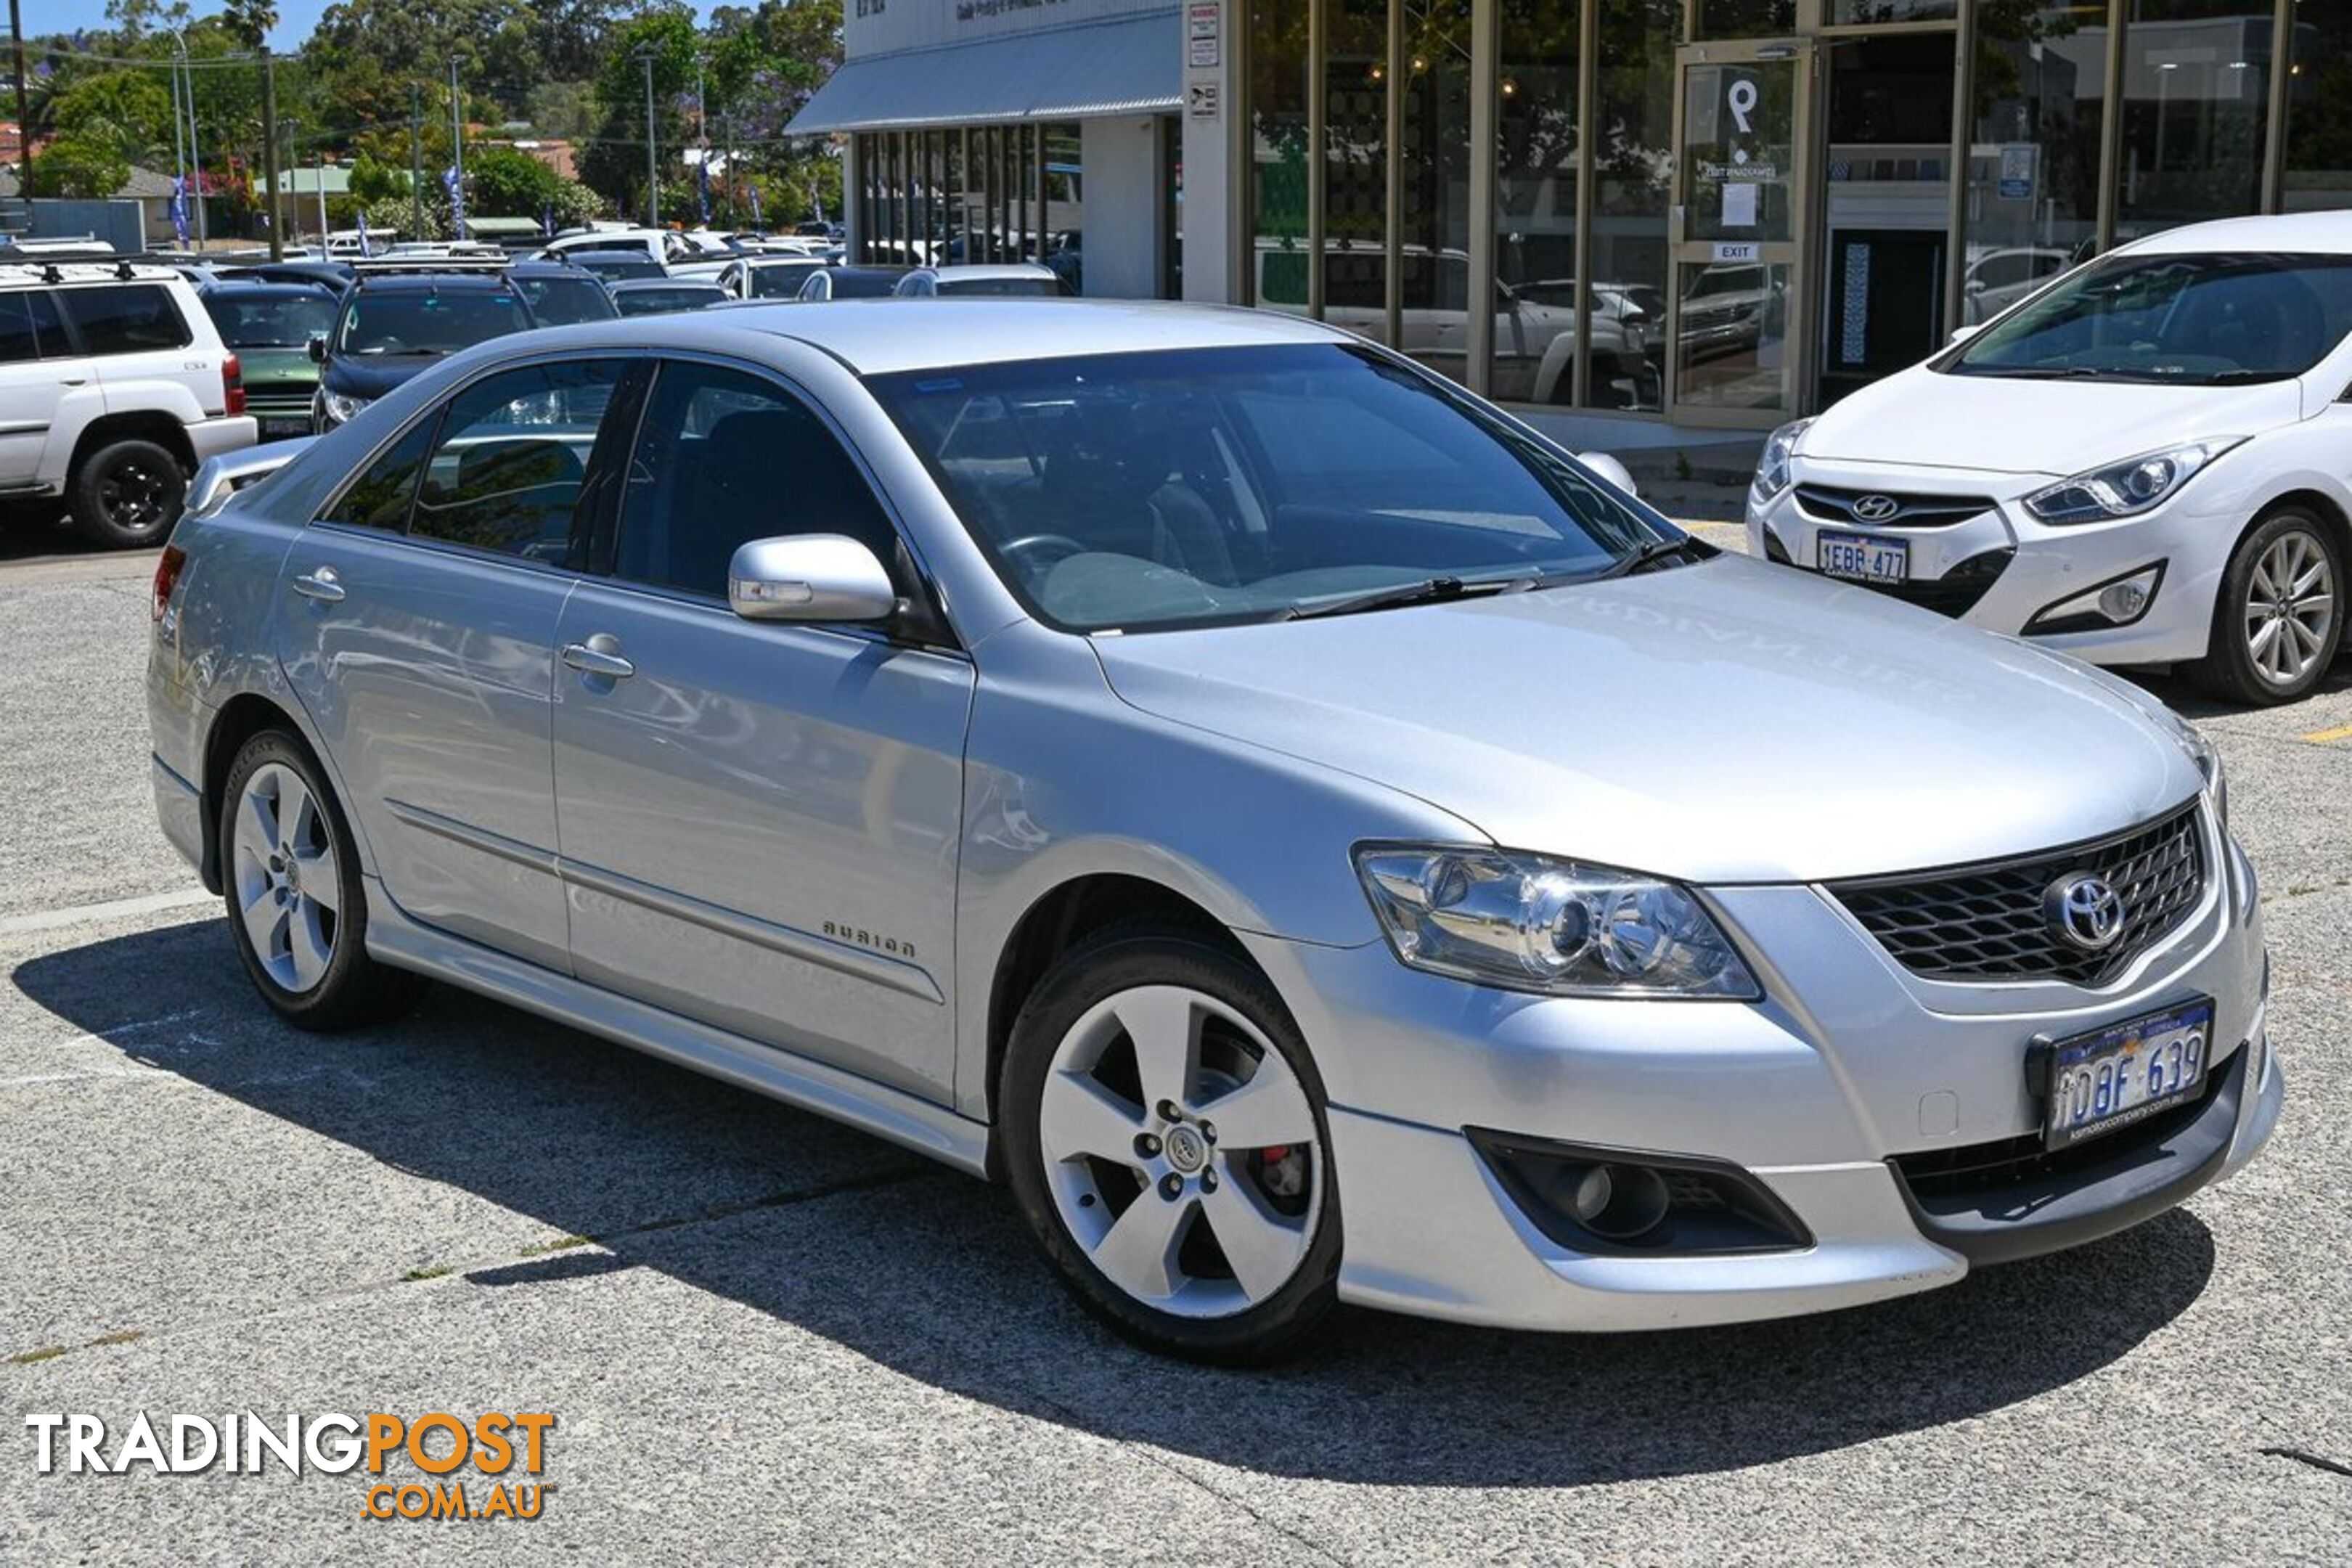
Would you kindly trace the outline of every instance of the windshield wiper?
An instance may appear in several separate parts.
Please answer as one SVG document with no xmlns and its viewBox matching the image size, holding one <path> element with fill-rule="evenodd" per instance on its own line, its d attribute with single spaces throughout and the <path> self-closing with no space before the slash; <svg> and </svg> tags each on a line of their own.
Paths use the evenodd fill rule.
<svg viewBox="0 0 2352 1568">
<path fill-rule="evenodd" d="M 1540 585 L 1542 579 L 1535 575 L 1500 579 L 1464 579 L 1447 574 L 1394 584 L 1319 603 L 1293 605 L 1272 618 L 1282 621 L 1328 617 L 1422 604 L 1445 602 L 1475 596 L 1486 596 Z"/>
<path fill-rule="evenodd" d="M 1650 541 L 1594 575 L 1591 581 L 1604 581 L 1622 577 L 1677 554 L 1685 554 L 1694 561 L 1706 559 L 1714 550 L 1688 534 L 1680 537 Z"/>
</svg>

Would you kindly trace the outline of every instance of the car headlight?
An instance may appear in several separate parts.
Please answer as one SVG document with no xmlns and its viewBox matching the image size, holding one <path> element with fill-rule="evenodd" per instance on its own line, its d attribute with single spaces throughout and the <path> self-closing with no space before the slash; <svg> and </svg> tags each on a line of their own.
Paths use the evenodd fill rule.
<svg viewBox="0 0 2352 1568">
<path fill-rule="evenodd" d="M 322 391 L 321 395 L 323 405 L 330 422 L 336 424 L 346 423 L 358 416 L 373 400 L 329 391 Z"/>
<path fill-rule="evenodd" d="M 1791 463 L 1800 437 L 1812 421 L 1809 417 L 1784 424 L 1771 433 L 1763 447 L 1750 491 L 1751 503 L 1760 507 L 1769 502 L 1789 488 L 1792 479 Z"/>
<path fill-rule="evenodd" d="M 1354 854 L 1358 874 L 1394 952 L 1409 967 L 1486 984 L 1557 995 L 1758 999 L 1762 991 L 1729 941 L 1689 889 L 1674 883 L 1603 867 L 1500 849 L 1435 845 L 1368 844 Z"/>
<path fill-rule="evenodd" d="M 2244 438 L 2230 437 L 2152 451 L 2069 478 L 2025 498 L 2025 509 L 2042 522 L 2060 525 L 2096 521 L 2139 515 L 2162 503 L 2202 468 Z"/>
</svg>

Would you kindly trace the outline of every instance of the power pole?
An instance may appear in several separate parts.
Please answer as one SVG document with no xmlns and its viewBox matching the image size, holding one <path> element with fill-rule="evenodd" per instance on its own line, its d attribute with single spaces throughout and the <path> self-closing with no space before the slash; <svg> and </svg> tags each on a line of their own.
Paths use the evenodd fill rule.
<svg viewBox="0 0 2352 1568">
<path fill-rule="evenodd" d="M 321 258 L 325 257 L 328 251 L 329 218 L 324 179 L 327 165 L 322 143 L 316 151 L 316 194 L 320 225 Z"/>
<path fill-rule="evenodd" d="M 274 76 L 274 61 L 269 46 L 265 42 L 259 49 L 262 68 L 265 184 L 268 193 L 268 244 L 271 261 L 283 260 L 284 246 L 278 198 L 279 169 L 278 153 L 278 126 Z"/>
<path fill-rule="evenodd" d="M 29 199 L 29 144 L 25 81 L 25 58 L 19 0 L 9 0 L 9 15 L 13 52 L 14 97 L 19 142 L 18 187 L 20 198 Z"/>
<path fill-rule="evenodd" d="M 425 237 L 425 229 L 422 190 L 421 118 L 421 86 L 412 80 L 410 127 L 412 149 L 412 224 L 411 239 L 421 241 Z"/>
<path fill-rule="evenodd" d="M 644 68 L 648 188 L 647 193 L 647 227 L 659 228 L 657 158 L 654 110 L 654 56 L 650 48 L 641 48 L 638 57 Z"/>
<path fill-rule="evenodd" d="M 462 212 L 464 172 L 463 151 L 463 114 L 457 60 L 453 58 L 449 68 L 453 142 L 453 167 L 457 184 L 452 204 L 455 232 L 452 237 L 461 240 L 466 238 L 465 226 L 458 215 Z"/>
<path fill-rule="evenodd" d="M 175 30 L 174 37 L 178 48 L 177 68 L 184 79 L 184 99 L 187 115 L 187 159 L 195 210 L 196 242 L 200 250 L 208 237 L 203 190 L 202 166 L 198 141 L 198 121 L 194 84 L 193 66 L 188 57 L 184 37 Z"/>
</svg>

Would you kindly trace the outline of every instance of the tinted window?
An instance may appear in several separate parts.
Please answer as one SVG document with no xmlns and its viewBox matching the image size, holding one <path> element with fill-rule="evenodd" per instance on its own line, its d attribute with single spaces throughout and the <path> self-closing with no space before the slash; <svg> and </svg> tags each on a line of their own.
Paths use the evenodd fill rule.
<svg viewBox="0 0 2352 1568">
<path fill-rule="evenodd" d="M 0 293 L 0 363 L 23 362 L 69 352 L 54 297 L 47 289 L 32 289 Z"/>
<path fill-rule="evenodd" d="M 617 293 L 614 300 L 622 315 L 630 316 L 698 310 L 725 299 L 726 295 L 719 289 L 680 286 L 656 289 L 635 289 Z"/>
<path fill-rule="evenodd" d="M 205 296 L 203 304 L 231 349 L 296 348 L 304 346 L 313 333 L 323 334 L 331 329 L 337 304 L 335 297 L 322 290 L 254 291 L 220 292 Z"/>
<path fill-rule="evenodd" d="M 887 564 L 897 560 L 898 540 L 864 477 L 834 435 L 790 393 L 765 379 L 714 366 L 674 363 L 662 368 L 646 405 L 622 509 L 615 574 L 630 580 L 721 597 L 735 548 L 751 540 L 787 534 L 842 533 L 863 541 Z"/>
<path fill-rule="evenodd" d="M 162 284 L 100 287 L 61 290 L 65 311 L 78 330 L 84 352 L 95 355 L 167 350 L 186 346 L 193 340 L 168 291 Z"/>
<path fill-rule="evenodd" d="M 1304 345 L 1108 355 L 878 376 L 868 381 L 1006 582 L 1052 623 L 1076 629 L 1149 629 L 1223 620 L 1269 619 L 1376 590 L 1444 577 L 1496 584 L 1586 578 L 1620 562 L 1634 545 L 1670 535 L 1652 513 L 1607 491 L 1551 447 L 1423 375 L 1349 346 Z"/>
<path fill-rule="evenodd" d="M 937 283 L 939 294 L 963 297 L 992 297 L 1052 298 L 1060 296 L 1061 290 L 1058 280 L 1051 278 L 998 277 L 942 279 Z"/>
<path fill-rule="evenodd" d="M 365 292 L 352 298 L 337 345 L 337 353 L 372 356 L 436 355 L 450 353 L 507 332 L 527 330 L 532 323 L 520 300 L 510 290 L 454 290 L 447 292 Z"/>
<path fill-rule="evenodd" d="M 572 517 L 598 427 L 624 367 L 621 361 L 591 361 L 526 367 L 488 377 L 457 395 L 449 403 L 425 469 L 409 529 L 414 535 L 558 564 L 570 557 Z"/>
<path fill-rule="evenodd" d="M 614 319 L 615 312 L 610 298 L 602 285 L 590 276 L 517 278 L 513 287 L 524 298 L 535 321 L 541 325 L 563 325 Z"/>
<path fill-rule="evenodd" d="M 831 299 L 881 297 L 890 295 L 903 274 L 885 271 L 839 270 L 831 275 Z"/>
<path fill-rule="evenodd" d="M 439 421 L 430 416 L 421 420 L 379 457 L 324 514 L 321 521 L 398 531 L 405 530 L 418 479 Z"/>
<path fill-rule="evenodd" d="M 763 299 L 790 298 L 797 294 L 810 268 L 804 268 L 770 266 L 752 268 L 750 275 L 750 297 Z"/>
</svg>

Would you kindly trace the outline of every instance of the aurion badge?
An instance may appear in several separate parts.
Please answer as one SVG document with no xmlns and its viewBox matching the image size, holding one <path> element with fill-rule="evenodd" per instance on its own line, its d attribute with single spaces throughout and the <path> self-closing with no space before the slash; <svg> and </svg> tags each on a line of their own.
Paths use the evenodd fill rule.
<svg viewBox="0 0 2352 1568">
<path fill-rule="evenodd" d="M 2124 909 L 2120 896 L 2105 880 L 2093 874 L 2078 874 L 2058 879 L 2045 893 L 2044 913 L 2053 933 L 2077 949 L 2094 953 L 2112 946 L 2123 932 Z"/>
<path fill-rule="evenodd" d="M 1865 521 L 1883 521 L 1893 518 L 1900 510 L 1900 503 L 1892 496 L 1874 493 L 1861 496 L 1851 504 L 1850 512 L 1856 520 Z"/>
</svg>

